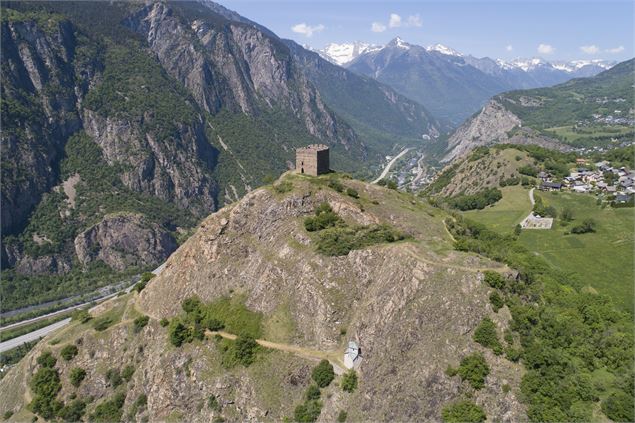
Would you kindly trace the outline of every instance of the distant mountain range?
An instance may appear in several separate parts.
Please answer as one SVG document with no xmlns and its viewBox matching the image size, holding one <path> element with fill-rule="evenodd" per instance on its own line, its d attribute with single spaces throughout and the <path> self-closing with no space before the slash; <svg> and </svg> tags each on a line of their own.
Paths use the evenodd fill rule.
<svg viewBox="0 0 635 423">
<path fill-rule="evenodd" d="M 327 60 L 361 74 L 369 76 L 389 85 L 402 94 L 422 104 L 449 127 L 456 127 L 485 104 L 490 97 L 508 90 L 537 88 L 559 84 L 573 78 L 593 76 L 613 66 L 615 62 L 599 60 L 579 60 L 567 62 L 558 61 L 550 62 L 540 58 L 508 60 L 481 58 L 463 54 L 440 43 L 426 47 L 409 43 L 397 37 L 383 47 L 362 42 L 339 44 L 330 44 L 317 52 Z"/>
</svg>

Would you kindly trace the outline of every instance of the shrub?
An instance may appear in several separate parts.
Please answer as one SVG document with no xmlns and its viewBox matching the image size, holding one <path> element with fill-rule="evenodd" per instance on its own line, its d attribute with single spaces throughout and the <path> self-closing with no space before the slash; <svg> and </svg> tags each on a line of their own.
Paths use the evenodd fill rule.
<svg viewBox="0 0 635 423">
<path fill-rule="evenodd" d="M 308 401 L 312 400 L 316 400 L 320 398 L 321 394 L 320 389 L 317 385 L 311 384 L 308 388 L 305 395 L 305 399 Z"/>
<path fill-rule="evenodd" d="M 343 192 L 345 187 L 344 186 L 344 185 L 339 182 L 336 178 L 331 178 L 329 181 L 328 186 L 338 192 Z"/>
<path fill-rule="evenodd" d="M 492 271 L 484 271 L 484 282 L 488 284 L 491 288 L 502 289 L 505 287 L 505 278 L 500 274 L 496 272 Z"/>
<path fill-rule="evenodd" d="M 538 173 L 537 169 L 534 167 L 529 165 L 525 165 L 518 168 L 519 173 L 527 176 L 536 177 Z"/>
<path fill-rule="evenodd" d="M 120 373 L 118 369 L 114 368 L 108 369 L 105 375 L 105 378 L 107 382 L 111 387 L 115 388 L 122 384 L 123 380 Z"/>
<path fill-rule="evenodd" d="M 159 323 L 160 323 L 160 326 L 165 327 L 169 325 L 169 320 L 166 318 L 162 318 Z"/>
<path fill-rule="evenodd" d="M 36 361 L 41 367 L 46 368 L 52 368 L 56 365 L 57 359 L 53 356 L 52 352 L 47 350 L 47 351 L 42 352 L 38 358 L 37 357 Z"/>
<path fill-rule="evenodd" d="M 69 361 L 73 359 L 78 353 L 78 349 L 75 345 L 71 344 L 65 346 L 61 349 L 60 354 L 64 360 Z"/>
<path fill-rule="evenodd" d="M 399 189 L 397 184 L 394 180 L 390 179 L 388 181 L 387 179 L 385 186 L 390 189 L 395 190 Z"/>
<path fill-rule="evenodd" d="M 633 396 L 623 392 L 616 392 L 611 395 L 601 403 L 601 407 L 602 411 L 607 417 L 616 422 L 631 422 L 635 421 L 634 410 L 635 409 Z"/>
<path fill-rule="evenodd" d="M 210 395 L 210 396 L 208 399 L 208 407 L 212 410 L 216 411 L 220 411 L 221 407 L 216 396 L 214 395 Z"/>
<path fill-rule="evenodd" d="M 568 207 L 567 207 L 565 208 L 564 208 L 561 214 L 561 219 L 566 222 L 569 222 L 573 220 L 574 218 L 574 214 L 572 209 Z"/>
<path fill-rule="evenodd" d="M 575 226 L 571 228 L 571 233 L 577 234 L 581 234 L 595 232 L 596 230 L 596 222 L 592 219 L 584 219 L 580 225 Z"/>
<path fill-rule="evenodd" d="M 202 303 L 200 299 L 198 297 L 194 296 L 195 297 L 190 297 L 185 299 L 182 303 L 181 305 L 183 310 L 187 313 L 193 313 L 198 311 L 201 309 Z"/>
<path fill-rule="evenodd" d="M 12 410 L 8 410 L 3 413 L 3 418 L 4 420 L 8 420 L 13 414 L 13 412 Z"/>
<path fill-rule="evenodd" d="M 258 345 L 254 338 L 249 336 L 239 336 L 236 341 L 235 346 L 235 354 L 236 358 L 239 362 L 245 366 L 248 366 L 254 362 L 255 358 L 256 352 Z"/>
<path fill-rule="evenodd" d="M 496 312 L 501 308 L 504 306 L 504 302 L 502 298 L 497 291 L 495 291 L 490 294 L 489 299 L 494 311 Z"/>
<path fill-rule="evenodd" d="M 352 368 L 342 376 L 341 385 L 342 390 L 350 393 L 354 392 L 357 387 L 358 380 L 356 372 Z"/>
<path fill-rule="evenodd" d="M 290 192 L 293 188 L 293 186 L 291 182 L 287 181 L 282 181 L 273 186 L 274 190 L 278 193 L 283 193 Z"/>
<path fill-rule="evenodd" d="M 305 229 L 310 232 L 317 231 L 336 226 L 344 221 L 333 211 L 329 204 L 325 202 L 320 204 L 316 209 L 314 217 L 307 217 L 304 222 Z"/>
<path fill-rule="evenodd" d="M 499 201 L 502 197 L 502 192 L 496 188 L 490 188 L 471 195 L 460 195 L 453 197 L 448 200 L 448 204 L 450 207 L 458 209 L 462 211 L 473 210 L 477 209 L 480 210 Z"/>
<path fill-rule="evenodd" d="M 500 355 L 503 352 L 501 343 L 500 343 L 494 322 L 488 317 L 484 318 L 476 329 L 473 337 L 474 341 L 475 341 L 487 348 L 492 349 L 496 355 Z"/>
<path fill-rule="evenodd" d="M 125 402 L 125 393 L 118 393 L 113 398 L 98 405 L 90 416 L 90 422 L 102 422 L 107 423 L 120 421 L 122 416 L 122 409 Z"/>
<path fill-rule="evenodd" d="M 75 309 L 71 315 L 71 320 L 73 321 L 77 321 L 83 324 L 87 322 L 92 319 L 92 317 L 88 311 L 89 310 L 83 309 Z"/>
<path fill-rule="evenodd" d="M 359 194 L 358 193 L 355 189 L 351 188 L 347 188 L 346 190 L 346 194 L 351 197 L 356 198 L 356 199 L 359 198 Z"/>
<path fill-rule="evenodd" d="M 343 410 L 341 410 L 338 414 L 337 418 L 337 422 L 340 423 L 344 423 L 347 419 L 347 412 Z"/>
<path fill-rule="evenodd" d="M 169 338 L 171 343 L 176 347 L 180 347 L 184 343 L 190 342 L 193 340 L 193 336 L 189 328 L 175 318 L 169 327 Z"/>
<path fill-rule="evenodd" d="M 312 370 L 312 378 L 317 384 L 321 388 L 325 388 L 331 383 L 335 376 L 333 367 L 328 360 L 324 359 Z"/>
<path fill-rule="evenodd" d="M 135 371 L 135 369 L 133 365 L 127 365 L 123 370 L 121 373 L 121 377 L 127 382 L 130 381 Z"/>
<path fill-rule="evenodd" d="M 78 367 L 72 368 L 69 374 L 69 378 L 71 385 L 75 387 L 79 387 L 81 383 L 84 379 L 86 375 L 86 371 L 82 368 Z"/>
<path fill-rule="evenodd" d="M 149 320 L 149 316 L 140 316 L 136 318 L 133 322 L 133 329 L 134 333 L 138 333 L 148 324 Z"/>
<path fill-rule="evenodd" d="M 321 413 L 322 403 L 317 400 L 311 400 L 297 406 L 294 411 L 294 420 L 301 423 L 308 422 L 315 422 Z"/>
<path fill-rule="evenodd" d="M 325 255 L 332 256 L 339 256 L 348 254 L 351 250 L 363 248 L 375 244 L 387 242 L 390 243 L 405 239 L 405 235 L 399 231 L 384 224 L 379 225 L 359 226 L 350 227 L 346 226 L 331 228 L 324 230 L 320 232 L 316 247 L 318 252 Z"/>
<path fill-rule="evenodd" d="M 463 401 L 459 401 L 445 406 L 442 410 L 442 421 L 449 423 L 453 423 L 484 422 L 486 419 L 486 415 L 482 408 L 470 401 L 465 400 Z"/>
<path fill-rule="evenodd" d="M 35 396 L 29 406 L 32 412 L 41 416 L 47 420 L 52 420 L 59 410 L 63 407 L 62 403 L 56 400 L 57 393 L 61 390 L 61 385 L 58 371 L 52 367 L 54 364 L 50 366 L 42 366 L 35 374 L 31 380 L 29 385 Z M 46 364 L 50 364 L 49 360 Z"/>
<path fill-rule="evenodd" d="M 94 329 L 98 331 L 103 331 L 110 327 L 114 322 L 114 321 L 111 316 L 105 316 L 94 320 L 93 325 Z"/>
<path fill-rule="evenodd" d="M 463 381 L 468 381 L 473 388 L 477 390 L 482 388 L 484 386 L 485 378 L 489 373 L 489 367 L 484 357 L 481 353 L 474 353 L 469 355 L 462 360 L 458 369 L 457 373 Z"/>
<path fill-rule="evenodd" d="M 67 422 L 80 422 L 85 410 L 86 404 L 82 399 L 76 399 L 71 402 L 58 411 L 57 415 L 63 420 Z"/>
</svg>

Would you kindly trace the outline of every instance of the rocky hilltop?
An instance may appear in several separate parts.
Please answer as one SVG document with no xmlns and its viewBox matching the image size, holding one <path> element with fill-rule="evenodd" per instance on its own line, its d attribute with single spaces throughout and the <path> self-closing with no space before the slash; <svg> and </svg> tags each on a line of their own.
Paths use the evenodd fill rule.
<svg viewBox="0 0 635 423">
<path fill-rule="evenodd" d="M 84 414 L 88 416 L 116 393 L 125 393 L 120 409 L 131 420 L 171 420 L 208 421 L 219 416 L 229 420 L 276 421 L 292 415 L 310 381 L 310 373 L 320 356 L 328 357 L 339 373 L 347 341 L 355 339 L 361 346 L 363 359 L 357 369 L 359 384 L 354 394 L 341 391 L 338 379 L 322 393 L 323 408 L 318 421 L 334 421 L 340 411 L 347 411 L 349 420 L 439 421 L 442 407 L 459 399 L 471 397 L 491 419 L 510 422 L 526 420 L 524 408 L 518 401 L 521 367 L 472 341 L 475 329 L 485 316 L 491 317 L 500 335 L 509 324 L 510 314 L 505 306 L 495 314 L 488 299 L 490 289 L 483 281 L 483 271 L 488 269 L 507 275 L 508 268 L 472 254 L 456 252 L 442 221 L 446 213 L 403 193 L 342 178 L 333 190 L 326 185 L 329 179 L 287 175 L 274 185 L 256 190 L 205 219 L 194 234 L 168 259 L 164 271 L 140 291 L 117 298 L 92 310 L 93 320 L 86 323 L 76 322 L 42 342 L 0 382 L 0 395 L 15 419 L 30 419 L 26 406 L 33 395 L 27 385 L 39 367 L 35 359 L 47 349 L 55 355 L 62 386 L 57 398 L 69 404 L 71 395 L 83 400 L 90 397 Z M 261 339 L 284 346 L 283 351 L 264 347 L 250 366 L 224 367 L 222 342 L 209 337 L 176 347 L 170 344 L 168 333 L 173 324 L 163 328 L 160 321 L 182 315 L 181 302 L 196 295 L 204 303 L 223 301 L 238 302 L 262 317 Z M 335 256 L 318 252 L 319 234 L 305 230 L 304 219 L 314 214 L 317 207 L 326 203 L 349 228 L 390 227 L 405 235 L 405 240 L 356 248 L 346 254 Z M 445 370 L 476 350 L 483 353 L 490 369 L 483 388 L 476 390 L 458 376 L 450 376 Z M 112 373 L 132 365 L 135 374 L 113 388 Z M 87 374 L 78 389 L 68 382 L 72 367 L 82 367 Z M 76 345 L 79 353 L 68 362 L 59 358 L 61 349 L 70 344 Z M 146 326 L 136 323 L 142 314 L 150 317 Z M 97 324 L 105 318 L 111 319 L 105 329 Z M 137 401 L 143 394 L 143 407 Z"/>
</svg>

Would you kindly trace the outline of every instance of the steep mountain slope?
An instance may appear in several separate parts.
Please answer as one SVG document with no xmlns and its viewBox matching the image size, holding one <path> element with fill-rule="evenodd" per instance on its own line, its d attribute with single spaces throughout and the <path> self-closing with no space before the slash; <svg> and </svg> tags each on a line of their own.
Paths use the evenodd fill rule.
<svg viewBox="0 0 635 423">
<path fill-rule="evenodd" d="M 396 38 L 382 48 L 367 51 L 345 65 L 349 69 L 374 78 L 391 86 L 401 93 L 421 103 L 440 119 L 454 128 L 481 107 L 491 96 L 507 90 L 533 88 L 553 85 L 577 77 L 594 75 L 610 67 L 611 63 L 600 61 L 578 61 L 566 63 L 550 63 L 541 59 L 505 61 L 464 55 L 446 46 L 439 44 L 427 47 L 417 46 Z"/>
<path fill-rule="evenodd" d="M 508 92 L 495 97 L 480 111 L 458 128 L 448 139 L 448 150 L 442 161 L 449 161 L 461 156 L 477 146 L 499 143 L 511 143 L 518 144 L 529 143 L 564 150 L 574 147 L 585 147 L 614 145 L 615 141 L 628 143 L 632 139 L 633 133 L 632 126 L 635 121 L 635 101 L 632 89 L 635 59 L 621 63 L 593 77 L 576 79 L 550 88 L 546 88 Z"/>
<path fill-rule="evenodd" d="M 382 49 L 361 55 L 347 66 L 349 70 L 372 77 L 395 88 L 398 92 L 421 103 L 440 119 L 451 126 L 456 126 L 482 105 L 484 100 L 499 92 L 505 90 L 505 86 L 495 78 L 482 72 L 471 66 L 458 66 L 464 61 L 461 57 L 444 54 L 434 50 L 430 51 L 420 46 L 408 44 L 399 38 L 395 38 Z"/>
<path fill-rule="evenodd" d="M 97 405 L 120 391 L 125 396 L 123 411 L 133 419 L 207 421 L 221 415 L 230 420 L 280 420 L 291 415 L 295 406 L 302 402 L 302 393 L 308 386 L 312 360 L 277 351 L 261 351 L 249 367 L 224 365 L 222 345 L 208 339 L 171 347 L 167 328 L 160 327 L 159 319 L 177 316 L 183 300 L 196 294 L 204 303 L 230 298 L 262 316 L 261 338 L 305 351 L 309 357 L 323 354 L 340 367 L 347 340 L 354 339 L 361 343 L 363 359 L 358 369 L 359 387 L 353 394 L 342 392 L 338 380 L 323 391 L 321 421 L 333 421 L 341 409 L 347 411 L 350 420 L 439 420 L 442 407 L 453 400 L 470 396 L 492 417 L 507 421 L 525 420 L 524 408 L 518 401 L 520 366 L 494 354 L 471 340 L 475 328 L 484 316 L 492 316 L 501 332 L 508 325 L 509 311 L 492 312 L 481 270 L 490 268 L 506 273 L 505 267 L 473 255 L 451 251 L 451 240 L 442 223 L 443 213 L 408 195 L 352 180 L 340 179 L 341 184 L 358 190 L 359 200 L 326 187 L 327 178 L 310 178 L 287 175 L 279 184 L 292 184 L 289 192 L 281 194 L 273 186 L 257 190 L 204 220 L 197 231 L 168 261 L 164 271 L 139 294 L 122 297 L 94 312 L 96 322 L 103 314 L 112 316 L 113 326 L 96 333 L 90 324 L 76 323 L 55 336 L 57 345 L 44 341 L 0 382 L 0 394 L 18 419 L 30 418 L 23 404 L 29 393 L 25 383 L 37 369 L 36 359 L 44 349 L 53 349 L 55 356 L 68 343 L 78 344 L 79 354 L 69 363 L 57 360 L 63 386 L 59 398 L 68 403 L 72 391 L 81 400 L 93 395 L 84 415 L 94 414 Z M 411 239 L 398 243 L 380 244 L 334 258 L 316 252 L 317 236 L 306 231 L 302 222 L 322 203 L 327 201 L 335 212 L 352 225 L 389 224 L 411 235 Z M 483 389 L 475 390 L 444 372 L 474 350 L 483 352 L 490 369 Z M 117 387 L 104 382 L 106 369 L 122 369 L 130 364 L 135 370 L 130 382 Z M 72 367 L 83 367 L 87 374 L 77 391 L 67 382 Z M 151 316 L 148 325 L 135 334 L 132 321 L 141 313 Z M 145 407 L 132 408 L 141 393 L 147 398 Z M 213 394 L 221 407 L 205 404 Z M 504 383 L 511 389 L 501 394 Z"/>
<path fill-rule="evenodd" d="M 82 2 L 3 2 L 2 33 L 2 148 L 4 152 L 2 171 L 2 269 L 12 268 L 3 297 L 16 306 L 20 291 L 29 287 L 23 270 L 32 275 L 68 274 L 66 283 L 57 277 L 38 284 L 45 291 L 40 300 L 64 295 L 93 266 L 122 270 L 119 259 L 106 259 L 99 251 L 110 248 L 95 242 L 99 237 L 85 237 L 83 243 L 74 239 L 86 231 L 97 231 L 121 251 L 130 267 L 145 268 L 160 262 L 175 249 L 177 238 L 183 238 L 198 219 L 259 185 L 266 176 L 282 172 L 291 166 L 295 147 L 318 141 L 331 145 L 333 167 L 354 172 L 376 162 L 399 141 L 391 138 L 386 127 L 373 138 L 352 128 L 365 123 L 363 114 L 353 114 L 358 120 L 350 123 L 330 106 L 306 70 L 301 47 L 290 48 L 271 31 L 211 2 L 86 3 Z M 437 133 L 436 124 L 422 107 L 401 97 L 385 86 L 382 94 L 368 103 L 381 110 L 389 108 L 395 121 L 408 121 L 407 141 L 422 143 L 422 134 Z M 380 91 L 376 82 L 354 77 L 354 86 L 345 88 Z M 157 246 L 157 251 L 141 256 L 134 242 Z M 121 227 L 129 231 L 131 242 L 122 242 Z M 107 224 L 115 216 L 126 221 L 119 225 Z M 90 256 L 97 259 L 81 260 L 82 267 L 73 259 Z"/>
</svg>

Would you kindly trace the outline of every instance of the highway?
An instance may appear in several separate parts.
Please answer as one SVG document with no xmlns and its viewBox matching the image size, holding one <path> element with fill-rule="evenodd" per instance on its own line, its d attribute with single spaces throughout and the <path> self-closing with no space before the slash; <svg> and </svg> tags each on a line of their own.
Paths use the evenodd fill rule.
<svg viewBox="0 0 635 423">
<path fill-rule="evenodd" d="M 378 178 L 371 182 L 371 184 L 375 184 L 377 183 L 384 178 L 385 178 L 388 173 L 395 162 L 410 150 L 410 148 L 406 148 L 393 158 L 386 166 Z"/>
<path fill-rule="evenodd" d="M 21 336 L 0 343 L 0 353 L 7 351 L 24 343 L 33 341 L 45 336 L 52 332 L 61 328 L 70 323 L 71 318 L 67 318 L 60 321 Z M 133 284 L 129 286 L 124 290 L 110 294 L 95 300 L 61 310 L 56 312 L 8 325 L 0 329 L 0 331 L 21 326 L 27 324 L 32 323 L 45 318 L 49 318 L 62 313 L 68 312 L 81 307 L 87 306 L 96 302 L 102 302 L 115 296 L 120 292 L 124 291 L 128 294 L 137 282 L 139 277 L 134 277 Z M 151 272 L 157 275 L 161 273 L 165 266 L 165 262 Z"/>
<path fill-rule="evenodd" d="M 54 331 L 68 324 L 71 320 L 71 318 L 67 318 L 53 324 L 29 333 L 9 340 L 4 342 L 0 343 L 0 353 L 10 350 L 24 343 L 33 341 L 45 336 Z"/>
</svg>

